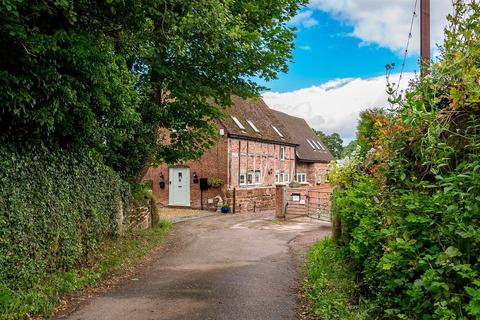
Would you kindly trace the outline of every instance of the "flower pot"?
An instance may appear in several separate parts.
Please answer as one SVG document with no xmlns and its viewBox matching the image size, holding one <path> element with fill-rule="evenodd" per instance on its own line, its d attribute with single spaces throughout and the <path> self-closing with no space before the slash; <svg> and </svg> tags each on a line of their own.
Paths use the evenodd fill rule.
<svg viewBox="0 0 480 320">
<path fill-rule="evenodd" d="M 229 210 L 231 210 L 227 207 L 222 207 L 221 210 L 222 213 L 225 214 L 229 213 Z"/>
</svg>

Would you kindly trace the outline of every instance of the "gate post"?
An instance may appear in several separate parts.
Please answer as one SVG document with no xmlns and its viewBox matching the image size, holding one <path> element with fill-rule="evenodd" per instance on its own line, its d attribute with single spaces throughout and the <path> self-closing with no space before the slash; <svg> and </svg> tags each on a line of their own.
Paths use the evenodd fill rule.
<svg viewBox="0 0 480 320">
<path fill-rule="evenodd" d="M 275 204 L 276 202 L 276 208 L 275 217 L 278 219 L 285 219 L 285 186 L 277 185 L 276 188 L 276 199 Z"/>
</svg>

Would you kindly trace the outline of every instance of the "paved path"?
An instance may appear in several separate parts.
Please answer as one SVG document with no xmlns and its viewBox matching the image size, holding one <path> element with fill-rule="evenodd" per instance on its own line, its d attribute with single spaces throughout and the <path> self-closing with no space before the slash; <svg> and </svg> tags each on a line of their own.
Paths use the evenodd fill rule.
<svg viewBox="0 0 480 320">
<path fill-rule="evenodd" d="M 276 319 L 296 319 L 296 293 L 298 261 L 310 245 L 327 234 L 329 230 L 327 225 L 308 221 L 298 222 L 275 223 L 270 215 L 248 214 L 209 217 L 175 225 L 173 233 L 166 245 L 173 247 L 153 262 L 139 275 L 107 293 L 97 297 L 69 316 L 68 319 L 126 319 L 130 320 L 145 319 Z"/>
</svg>

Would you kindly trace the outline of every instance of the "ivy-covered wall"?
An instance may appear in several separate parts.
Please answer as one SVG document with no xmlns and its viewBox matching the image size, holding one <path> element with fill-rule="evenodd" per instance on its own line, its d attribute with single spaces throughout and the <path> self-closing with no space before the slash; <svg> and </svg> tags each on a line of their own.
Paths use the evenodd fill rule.
<svg viewBox="0 0 480 320">
<path fill-rule="evenodd" d="M 107 237 L 114 236 L 119 229 L 117 215 L 122 212 L 127 212 L 129 186 L 112 170 L 104 165 L 97 156 L 91 153 L 79 151 L 72 152 L 41 147 L 18 148 L 3 144 L 0 148 L 0 298 L 14 300 L 17 292 L 24 292 L 37 283 L 51 272 L 70 269 L 78 264 L 93 251 L 101 240 Z"/>
</svg>

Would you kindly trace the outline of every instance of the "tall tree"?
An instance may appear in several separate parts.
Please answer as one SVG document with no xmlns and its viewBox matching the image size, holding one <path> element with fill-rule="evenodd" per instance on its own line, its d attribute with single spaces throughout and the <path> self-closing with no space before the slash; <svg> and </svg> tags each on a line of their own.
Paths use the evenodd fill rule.
<svg viewBox="0 0 480 320">
<path fill-rule="evenodd" d="M 276 77 L 277 73 L 286 71 L 293 45 L 294 31 L 287 22 L 307 0 L 208 0 L 200 1 L 154 0 L 112 0 L 104 2 L 61 0 L 48 1 L 18 0 L 0 1 L 0 127 L 0 140 L 30 141 L 34 140 L 47 141 L 65 146 L 80 144 L 89 146 L 103 155 L 106 162 L 126 177 L 134 177 L 145 163 L 165 161 L 170 162 L 199 157 L 204 149 L 213 143 L 216 133 L 211 121 L 222 115 L 219 105 L 229 105 L 232 93 L 243 97 L 255 95 L 261 89 L 251 79 L 256 77 L 268 80 Z M 158 128 L 176 129 L 170 143 L 158 143 Z"/>
<path fill-rule="evenodd" d="M 327 148 L 333 156 L 337 159 L 341 158 L 341 156 L 343 149 L 343 141 L 338 133 L 333 133 L 329 135 L 328 135 L 323 132 L 319 130 L 314 130 L 321 141 L 325 144 Z"/>
</svg>

